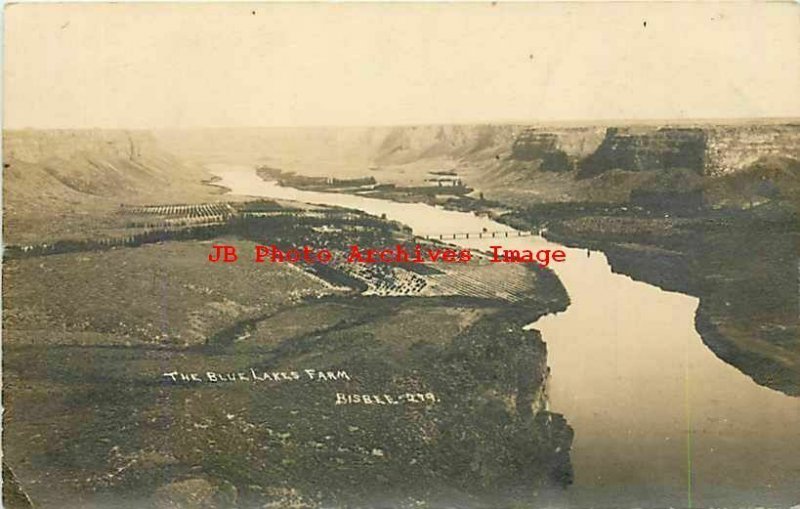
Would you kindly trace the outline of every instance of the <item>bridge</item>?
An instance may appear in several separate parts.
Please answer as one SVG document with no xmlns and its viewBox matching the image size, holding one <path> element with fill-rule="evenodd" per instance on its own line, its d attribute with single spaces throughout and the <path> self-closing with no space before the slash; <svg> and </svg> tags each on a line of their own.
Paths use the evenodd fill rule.
<svg viewBox="0 0 800 509">
<path fill-rule="evenodd" d="M 532 231 L 504 230 L 500 230 L 490 231 L 484 230 L 475 232 L 457 232 L 441 233 L 417 235 L 427 240 L 445 240 L 468 239 L 499 238 L 526 237 L 540 235 L 546 230 L 541 230 L 537 232 Z"/>
</svg>

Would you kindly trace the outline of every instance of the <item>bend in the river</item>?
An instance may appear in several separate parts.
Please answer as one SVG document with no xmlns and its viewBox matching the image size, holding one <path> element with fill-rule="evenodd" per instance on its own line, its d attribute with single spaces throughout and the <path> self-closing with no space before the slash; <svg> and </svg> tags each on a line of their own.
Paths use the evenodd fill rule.
<svg viewBox="0 0 800 509">
<path fill-rule="evenodd" d="M 473 249 L 484 249 L 496 243 L 514 249 L 565 249 L 568 261 L 552 266 L 570 294 L 571 304 L 565 312 L 542 317 L 533 326 L 541 331 L 548 346 L 548 364 L 551 368 L 550 409 L 564 415 L 576 433 L 571 456 L 576 475 L 575 485 L 569 488 L 569 497 L 576 506 L 613 507 L 654 506 L 723 506 L 730 507 L 789 506 L 800 502 L 800 400 L 761 386 L 714 355 L 703 343 L 693 324 L 698 301 L 695 297 L 666 291 L 612 272 L 603 253 L 563 247 L 538 236 L 496 239 L 457 239 L 449 242 Z M 220 184 L 239 194 L 353 208 L 407 224 L 418 235 L 454 231 L 508 230 L 512 228 L 473 214 L 446 210 L 424 204 L 402 203 L 343 194 L 303 191 L 264 181 L 250 168 L 214 166 L 213 171 L 221 177 Z"/>
</svg>

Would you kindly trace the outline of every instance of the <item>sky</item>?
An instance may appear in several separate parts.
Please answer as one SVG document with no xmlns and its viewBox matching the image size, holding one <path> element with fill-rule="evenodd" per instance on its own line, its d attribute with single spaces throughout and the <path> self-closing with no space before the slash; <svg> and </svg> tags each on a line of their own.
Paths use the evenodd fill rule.
<svg viewBox="0 0 800 509">
<path fill-rule="evenodd" d="M 12 4 L 5 9 L 3 113 L 4 128 L 160 128 L 560 122 L 564 121 L 722 119 L 800 117 L 800 3 L 597 3 L 345 4 Z"/>
</svg>

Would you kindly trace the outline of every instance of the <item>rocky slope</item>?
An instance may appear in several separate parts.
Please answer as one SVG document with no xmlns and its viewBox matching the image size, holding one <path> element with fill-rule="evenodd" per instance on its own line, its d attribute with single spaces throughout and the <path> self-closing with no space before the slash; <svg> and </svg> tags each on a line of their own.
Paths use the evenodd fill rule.
<svg viewBox="0 0 800 509">
<path fill-rule="evenodd" d="M 43 131 L 5 131 L 3 135 L 4 153 L 4 224 L 7 241 L 16 242 L 26 239 L 75 234 L 86 227 L 87 223 L 101 221 L 121 203 L 168 203 L 206 200 L 215 193 L 213 188 L 203 185 L 202 180 L 209 177 L 202 168 L 186 164 L 162 149 L 153 136 L 146 132 L 98 130 L 71 131 L 67 130 Z"/>
</svg>

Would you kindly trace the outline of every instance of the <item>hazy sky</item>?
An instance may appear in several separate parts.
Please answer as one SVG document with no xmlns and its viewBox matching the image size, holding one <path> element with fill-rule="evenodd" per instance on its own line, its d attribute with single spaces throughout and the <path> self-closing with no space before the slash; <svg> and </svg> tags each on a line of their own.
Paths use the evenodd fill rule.
<svg viewBox="0 0 800 509">
<path fill-rule="evenodd" d="M 155 127 L 413 124 L 417 123 L 525 122 L 594 119 L 659 119 L 765 117 L 800 117 L 800 5 L 791 3 L 617 4 L 337 4 L 155 4 L 11 5 L 5 10 L 4 115 L 6 127 Z"/>
</svg>

